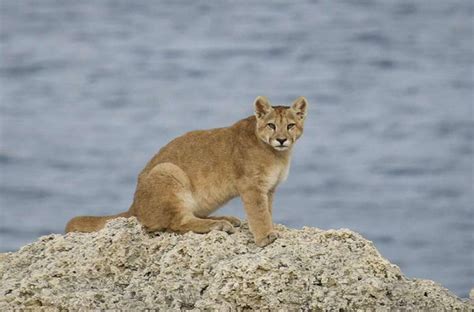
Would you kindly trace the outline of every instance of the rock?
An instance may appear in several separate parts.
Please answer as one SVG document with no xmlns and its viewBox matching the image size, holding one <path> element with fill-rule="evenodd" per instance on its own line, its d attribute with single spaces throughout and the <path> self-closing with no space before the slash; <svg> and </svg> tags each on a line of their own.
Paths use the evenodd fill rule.
<svg viewBox="0 0 474 312">
<path fill-rule="evenodd" d="M 109 309 L 132 310 L 157 309 L 165 311 L 174 310 L 267 310 L 302 311 L 351 310 L 393 310 L 468 311 L 474 309 L 474 304 L 461 300 L 433 281 L 406 278 L 397 267 L 382 257 L 371 242 L 346 229 L 325 231 L 315 228 L 291 229 L 277 225 L 282 237 L 265 248 L 257 248 L 245 222 L 235 234 L 230 235 L 217 231 L 204 235 L 189 233 L 182 235 L 167 233 L 147 234 L 135 218 L 111 220 L 102 231 L 88 234 L 76 233 L 43 236 L 36 242 L 21 248 L 18 252 L 0 254 L 0 310 L 38 309 L 51 310 L 86 310 Z"/>
</svg>

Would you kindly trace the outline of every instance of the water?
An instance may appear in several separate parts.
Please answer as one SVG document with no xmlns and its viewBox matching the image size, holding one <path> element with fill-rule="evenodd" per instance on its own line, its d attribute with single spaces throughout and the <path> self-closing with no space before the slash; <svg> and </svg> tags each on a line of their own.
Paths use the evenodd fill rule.
<svg viewBox="0 0 474 312">
<path fill-rule="evenodd" d="M 1 214 L 0 247 L 2 251 L 14 250 L 44 234 L 61 233 L 68 218 L 84 214 L 104 215 L 125 211 L 131 202 L 138 173 L 153 154 L 171 139 L 189 130 L 225 126 L 252 114 L 251 102 L 259 94 L 267 95 L 276 103 L 288 103 L 299 95 L 305 95 L 311 103 L 305 134 L 296 147 L 289 179 L 278 190 L 274 209 L 276 221 L 292 227 L 350 228 L 373 240 L 383 255 L 398 265 L 409 276 L 436 280 L 460 296 L 466 297 L 474 282 L 473 194 L 473 5 L 471 1 L 301 1 L 294 3 L 279 1 L 200 3 L 177 1 L 1 1 L 0 32 L 0 94 L 1 124 L 0 157 L 1 179 L 0 184 Z M 228 204 L 222 212 L 243 216 L 240 200 Z"/>
</svg>

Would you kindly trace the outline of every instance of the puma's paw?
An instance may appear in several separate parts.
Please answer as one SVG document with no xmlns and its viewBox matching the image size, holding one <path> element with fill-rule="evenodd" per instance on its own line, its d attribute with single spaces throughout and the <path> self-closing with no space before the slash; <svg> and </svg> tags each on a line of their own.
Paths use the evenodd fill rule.
<svg viewBox="0 0 474 312">
<path fill-rule="evenodd" d="M 274 231 L 272 231 L 269 233 L 264 237 L 257 240 L 256 239 L 256 244 L 260 247 L 264 247 L 270 244 L 276 240 L 279 236 L 278 232 Z"/>
<path fill-rule="evenodd" d="M 235 232 L 235 228 L 234 227 L 229 221 L 223 220 L 218 220 L 220 221 L 216 221 L 216 222 L 212 227 L 213 230 L 218 230 L 226 232 L 230 234 L 234 233 Z"/>
<path fill-rule="evenodd" d="M 227 216 L 226 218 L 228 222 L 229 221 L 234 227 L 240 227 L 241 223 L 240 219 L 236 217 L 231 216 Z"/>
</svg>

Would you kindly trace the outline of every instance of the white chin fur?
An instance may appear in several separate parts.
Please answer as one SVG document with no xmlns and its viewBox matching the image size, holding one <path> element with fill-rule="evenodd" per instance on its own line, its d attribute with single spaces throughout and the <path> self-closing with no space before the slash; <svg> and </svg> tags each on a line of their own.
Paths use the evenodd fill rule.
<svg viewBox="0 0 474 312">
<path fill-rule="evenodd" d="M 283 151 L 288 149 L 290 147 L 288 146 L 273 146 L 273 148 L 279 151 Z"/>
</svg>

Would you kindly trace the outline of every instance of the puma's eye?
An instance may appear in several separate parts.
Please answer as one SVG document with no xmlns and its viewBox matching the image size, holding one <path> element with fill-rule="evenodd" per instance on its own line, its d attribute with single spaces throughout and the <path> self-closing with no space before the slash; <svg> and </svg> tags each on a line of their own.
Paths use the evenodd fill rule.
<svg viewBox="0 0 474 312">
<path fill-rule="evenodd" d="M 289 130 L 295 127 L 295 124 L 291 123 L 293 124 L 288 124 L 287 127 L 288 131 Z"/>
<path fill-rule="evenodd" d="M 268 123 L 267 126 L 272 129 L 275 130 L 276 128 L 275 124 L 271 123 Z"/>
</svg>

